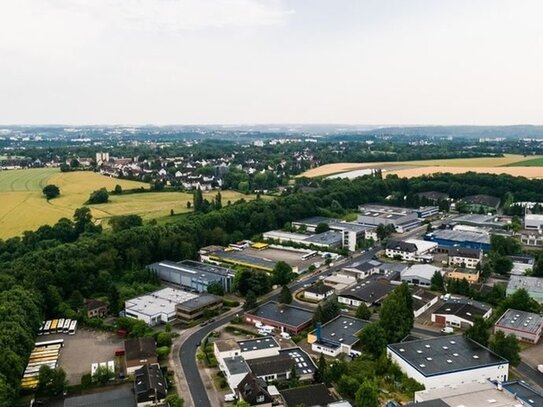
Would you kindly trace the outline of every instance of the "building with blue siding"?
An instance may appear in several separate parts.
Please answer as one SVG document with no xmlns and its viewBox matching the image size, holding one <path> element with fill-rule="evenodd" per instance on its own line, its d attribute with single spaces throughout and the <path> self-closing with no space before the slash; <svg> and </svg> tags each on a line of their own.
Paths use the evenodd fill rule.
<svg viewBox="0 0 543 407">
<path fill-rule="evenodd" d="M 457 247 L 487 251 L 490 251 L 490 234 L 486 233 L 480 233 L 468 231 L 440 229 L 425 235 L 424 240 L 431 241 L 437 243 L 440 248 L 446 248 Z"/>
</svg>

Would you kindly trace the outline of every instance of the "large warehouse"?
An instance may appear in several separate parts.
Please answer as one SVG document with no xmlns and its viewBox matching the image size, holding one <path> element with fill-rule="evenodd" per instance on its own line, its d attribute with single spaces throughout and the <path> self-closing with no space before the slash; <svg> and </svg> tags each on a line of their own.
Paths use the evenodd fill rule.
<svg viewBox="0 0 543 407">
<path fill-rule="evenodd" d="M 410 209 L 376 204 L 360 205 L 358 210 L 362 213 L 358 215 L 357 222 L 363 225 L 378 227 L 380 224 L 387 225 L 392 224 L 398 233 L 403 233 L 412 229 L 420 225 L 420 220 L 416 211 L 412 209 Z"/>
<path fill-rule="evenodd" d="M 161 280 L 200 292 L 206 292 L 209 284 L 213 282 L 219 282 L 223 287 L 226 293 L 231 291 L 235 273 L 230 269 L 210 264 L 189 260 L 185 260 L 180 262 L 164 261 L 148 265 L 147 268 L 156 272 Z"/>
<path fill-rule="evenodd" d="M 387 354 L 400 368 L 409 377 L 424 385 L 427 390 L 446 387 L 460 386 L 469 383 L 490 380 L 507 381 L 508 377 L 509 362 L 477 343 L 461 335 L 454 335 L 392 344 L 387 346 Z"/>
</svg>

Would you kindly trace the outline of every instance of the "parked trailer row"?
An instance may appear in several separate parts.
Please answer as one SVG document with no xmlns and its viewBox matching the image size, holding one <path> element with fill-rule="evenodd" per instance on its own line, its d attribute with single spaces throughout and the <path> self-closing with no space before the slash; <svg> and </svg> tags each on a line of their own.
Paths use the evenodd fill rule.
<svg viewBox="0 0 543 407">
<path fill-rule="evenodd" d="M 64 319 L 55 319 L 51 320 L 43 321 L 41 326 L 38 332 L 38 335 L 46 335 L 56 333 L 62 333 L 75 334 L 77 326 L 77 321 L 69 319 Z"/>
</svg>

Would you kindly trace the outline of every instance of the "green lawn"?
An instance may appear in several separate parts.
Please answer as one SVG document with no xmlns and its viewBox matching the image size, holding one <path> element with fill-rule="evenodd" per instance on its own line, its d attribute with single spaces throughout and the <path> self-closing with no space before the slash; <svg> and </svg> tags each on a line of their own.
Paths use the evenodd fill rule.
<svg viewBox="0 0 543 407">
<path fill-rule="evenodd" d="M 527 166 L 538 167 L 543 166 L 543 157 L 539 157 L 539 158 L 524 160 L 526 161 L 521 161 L 514 163 L 509 164 L 506 166 Z"/>
</svg>

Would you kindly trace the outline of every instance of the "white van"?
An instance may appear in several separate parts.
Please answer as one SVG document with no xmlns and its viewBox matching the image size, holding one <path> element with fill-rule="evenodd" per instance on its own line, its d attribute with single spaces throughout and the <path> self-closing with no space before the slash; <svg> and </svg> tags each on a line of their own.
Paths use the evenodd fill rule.
<svg viewBox="0 0 543 407">
<path fill-rule="evenodd" d="M 227 402 L 232 402 L 236 400 L 237 398 L 235 393 L 229 393 L 231 394 L 226 394 L 224 397 L 224 401 Z"/>
<path fill-rule="evenodd" d="M 281 338 L 286 339 L 291 339 L 291 337 L 289 333 L 287 332 L 281 332 L 280 334 Z"/>
<path fill-rule="evenodd" d="M 273 332 L 270 330 L 265 328 L 261 328 L 258 330 L 258 334 L 263 335 L 269 335 Z"/>
<path fill-rule="evenodd" d="M 441 329 L 441 332 L 447 334 L 453 333 L 454 331 L 453 327 L 445 327 Z"/>
</svg>

